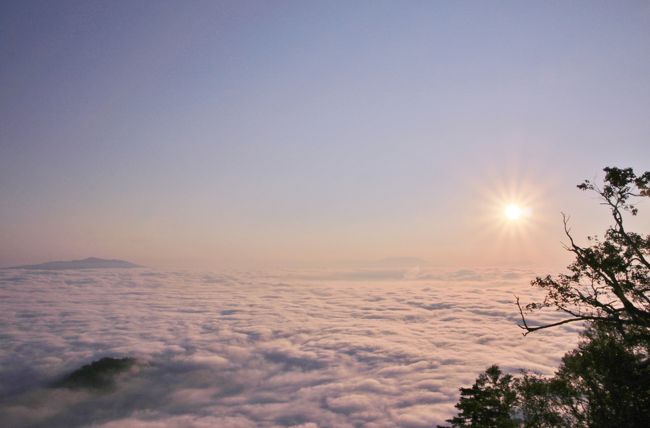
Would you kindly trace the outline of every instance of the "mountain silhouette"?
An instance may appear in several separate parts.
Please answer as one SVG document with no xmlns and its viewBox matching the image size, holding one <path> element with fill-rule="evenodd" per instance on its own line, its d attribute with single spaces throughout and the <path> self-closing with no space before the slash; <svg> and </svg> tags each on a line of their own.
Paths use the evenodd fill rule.
<svg viewBox="0 0 650 428">
<path fill-rule="evenodd" d="M 53 261 L 39 264 L 15 266 L 10 268 L 17 269 L 29 269 L 52 270 L 79 269 L 96 269 L 119 268 L 136 268 L 140 266 L 127 261 L 112 259 L 104 259 L 92 257 L 80 260 L 62 261 Z"/>
</svg>

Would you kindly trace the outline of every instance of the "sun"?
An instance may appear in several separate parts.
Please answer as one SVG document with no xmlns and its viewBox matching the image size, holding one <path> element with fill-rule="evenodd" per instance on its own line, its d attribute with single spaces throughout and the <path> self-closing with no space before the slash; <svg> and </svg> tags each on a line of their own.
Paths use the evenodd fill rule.
<svg viewBox="0 0 650 428">
<path fill-rule="evenodd" d="M 530 210 L 527 208 L 515 203 L 510 203 L 505 206 L 504 211 L 505 218 L 511 221 L 516 221 L 520 220 L 528 215 Z"/>
</svg>

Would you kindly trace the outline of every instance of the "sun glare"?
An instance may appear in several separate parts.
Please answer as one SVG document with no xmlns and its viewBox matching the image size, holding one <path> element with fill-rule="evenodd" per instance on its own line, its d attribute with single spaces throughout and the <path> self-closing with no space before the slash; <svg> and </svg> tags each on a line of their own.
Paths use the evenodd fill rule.
<svg viewBox="0 0 650 428">
<path fill-rule="evenodd" d="M 515 204 L 510 204 L 508 205 L 507 205 L 504 212 L 506 217 L 510 220 L 516 220 L 520 218 L 522 214 L 522 208 Z"/>
<path fill-rule="evenodd" d="M 514 203 L 511 203 L 506 206 L 504 210 L 504 214 L 507 219 L 511 221 L 516 221 L 521 219 L 526 216 L 530 211 L 526 208 Z"/>
</svg>

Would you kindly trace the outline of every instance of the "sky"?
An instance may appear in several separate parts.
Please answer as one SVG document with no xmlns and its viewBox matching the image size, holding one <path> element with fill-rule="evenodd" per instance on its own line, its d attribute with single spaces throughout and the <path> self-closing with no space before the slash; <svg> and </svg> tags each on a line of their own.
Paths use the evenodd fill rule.
<svg viewBox="0 0 650 428">
<path fill-rule="evenodd" d="M 603 232 L 608 216 L 595 198 L 574 189 L 584 179 L 602 179 L 602 167 L 617 166 L 647 170 L 650 161 L 650 1 L 441 2 L 159 1 L 2 1 L 0 11 L 0 266 L 93 256 L 124 259 L 155 267 L 304 266 L 370 262 L 387 258 L 412 257 L 437 266 L 514 266 L 564 263 L 560 211 L 570 214 L 576 236 Z M 502 209 L 512 201 L 531 210 L 524 220 L 505 222 Z M 648 220 L 637 219 L 637 226 L 649 227 Z"/>
</svg>

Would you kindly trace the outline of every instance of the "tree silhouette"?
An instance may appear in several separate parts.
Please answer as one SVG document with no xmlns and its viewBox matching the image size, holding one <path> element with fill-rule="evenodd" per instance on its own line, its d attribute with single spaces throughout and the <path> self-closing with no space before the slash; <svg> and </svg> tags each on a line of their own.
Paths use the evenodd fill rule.
<svg viewBox="0 0 650 428">
<path fill-rule="evenodd" d="M 513 388 L 511 375 L 502 373 L 498 366 L 493 365 L 480 375 L 471 388 L 460 388 L 461 397 L 456 407 L 459 411 L 458 415 L 448 420 L 452 427 L 498 427 L 506 428 L 518 426 L 510 417 L 517 399 L 517 393 Z"/>
<path fill-rule="evenodd" d="M 606 173 L 602 189 L 588 180 L 577 186 L 580 190 L 596 192 L 600 197 L 602 204 L 609 208 L 614 222 L 607 230 L 603 242 L 596 236 L 588 236 L 589 246 L 583 247 L 575 242 L 568 224 L 570 219 L 563 213 L 564 231 L 570 242 L 565 248 L 575 255 L 575 261 L 568 266 L 569 272 L 555 276 L 537 277 L 531 284 L 546 291 L 544 301 L 526 304 L 525 311 L 516 298 L 522 321 L 520 327 L 525 330 L 524 334 L 572 322 L 595 321 L 612 325 L 624 336 L 641 329 L 647 332 L 650 325 L 650 235 L 643 235 L 625 230 L 622 213 L 627 212 L 634 216 L 639 213 L 634 201 L 650 196 L 650 172 L 637 176 L 631 168 L 603 168 Z M 547 324 L 530 326 L 525 314 L 551 307 L 567 315 L 563 320 Z"/>
<path fill-rule="evenodd" d="M 601 241 L 598 237 L 588 237 L 589 246 L 579 246 L 571 234 L 567 217 L 563 215 L 565 233 L 569 240 L 566 249 L 575 255 L 575 260 L 568 267 L 569 273 L 536 278 L 531 284 L 546 291 L 543 301 L 530 303 L 523 308 L 516 298 L 524 334 L 573 322 L 584 322 L 586 327 L 578 348 L 566 354 L 553 378 L 527 374 L 517 377 L 503 375 L 496 365 L 480 375 L 472 388 L 461 388 L 461 397 L 457 405 L 460 414 L 447 421 L 454 427 L 508 427 L 545 428 L 568 427 L 574 428 L 647 427 L 650 420 L 650 236 L 629 231 L 624 227 L 623 214 L 637 215 L 639 211 L 635 203 L 641 198 L 650 196 L 650 172 L 637 176 L 632 169 L 606 168 L 603 188 L 587 181 L 577 186 L 580 190 L 596 192 L 611 213 L 613 221 Z M 530 325 L 525 314 L 550 308 L 567 315 L 564 319 L 550 324 Z"/>
<path fill-rule="evenodd" d="M 582 426 L 593 428 L 624 427 L 646 427 L 650 418 L 650 367 L 648 363 L 648 343 L 640 347 L 628 341 L 612 325 L 603 324 L 590 326 L 583 334 L 584 339 L 577 348 L 564 356 L 560 367 L 554 379 L 564 386 L 564 390 L 573 392 L 564 396 L 564 414 L 572 414 L 574 420 L 583 421 Z M 571 397 L 571 402 L 566 400 Z"/>
</svg>

